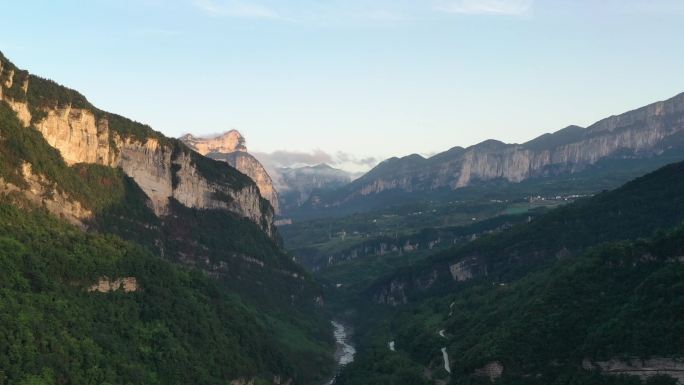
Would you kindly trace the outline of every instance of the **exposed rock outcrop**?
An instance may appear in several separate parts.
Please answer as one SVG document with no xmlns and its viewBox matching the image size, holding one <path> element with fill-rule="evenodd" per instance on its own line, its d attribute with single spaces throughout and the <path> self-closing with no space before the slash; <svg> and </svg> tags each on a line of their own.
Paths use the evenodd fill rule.
<svg viewBox="0 0 684 385">
<path fill-rule="evenodd" d="M 78 226 L 83 227 L 83 220 L 92 217 L 93 212 L 83 207 L 81 203 L 73 199 L 63 192 L 59 191 L 52 182 L 48 181 L 45 177 L 33 173 L 31 165 L 25 162 L 21 168 L 21 173 L 26 186 L 18 186 L 8 182 L 0 178 L 0 195 L 9 195 L 16 194 L 27 200 L 36 206 L 45 208 L 52 214 Z"/>
<path fill-rule="evenodd" d="M 399 280 L 392 280 L 389 284 L 383 287 L 379 291 L 374 294 L 373 299 L 374 303 L 385 304 L 395 306 L 403 305 L 409 302 L 406 296 L 405 291 L 406 283 Z"/>
<path fill-rule="evenodd" d="M 246 142 L 244 137 L 236 130 L 231 130 L 223 134 L 211 137 L 196 137 L 190 134 L 184 135 L 179 139 L 191 148 L 201 154 L 217 160 L 225 161 L 238 170 L 251 178 L 257 185 L 262 196 L 270 202 L 276 212 L 279 210 L 279 203 L 278 194 L 274 187 L 273 182 L 267 171 L 257 159 L 247 152 Z"/>
<path fill-rule="evenodd" d="M 78 163 L 95 163 L 110 166 L 116 166 L 118 158 L 117 147 L 112 146 L 107 119 L 102 119 L 98 122 L 93 112 L 86 109 L 73 108 L 67 105 L 65 108 L 46 109 L 46 116 L 34 125 L 40 131 L 51 146 L 58 149 L 66 163 L 70 165 Z M 29 125 L 31 119 L 29 115 L 24 125 Z M 13 107 L 15 111 L 21 117 L 17 108 Z M 119 140 L 116 146 L 122 145 Z M 27 111 L 29 107 L 24 107 Z"/>
<path fill-rule="evenodd" d="M 95 291 L 105 293 L 120 290 L 122 290 L 127 293 L 132 292 L 139 290 L 139 286 L 136 277 L 126 277 L 114 279 L 110 279 L 106 277 L 101 277 L 99 281 L 88 288 L 89 293 Z"/>
<path fill-rule="evenodd" d="M 645 157 L 656 156 L 676 146 L 684 147 L 684 93 L 665 101 L 661 101 L 633 111 L 604 119 L 586 128 L 571 126 L 552 134 L 546 134 L 523 144 L 506 144 L 492 139 L 467 148 L 456 147 L 427 159 L 417 155 L 388 159 L 352 183 L 336 196 L 337 201 L 325 204 L 335 205 L 354 198 L 390 190 L 421 191 L 445 188 L 456 189 L 478 182 L 501 179 L 516 183 L 536 177 L 581 171 L 603 159 L 614 157 Z"/>
<path fill-rule="evenodd" d="M 225 154 L 237 151 L 247 151 L 246 140 L 238 130 L 231 130 L 222 134 L 208 137 L 196 137 L 190 134 L 184 135 L 180 139 L 196 151 L 203 155 L 211 153 L 221 153 Z"/>
<path fill-rule="evenodd" d="M 469 263 L 466 261 L 461 261 L 456 263 L 449 266 L 451 275 L 454 280 L 459 282 L 466 281 L 472 278 L 473 274 L 469 267 Z"/>
<path fill-rule="evenodd" d="M 0 94 L 2 96 L 2 100 L 6 101 L 9 105 L 15 112 L 18 118 L 26 128 L 30 125 L 31 118 L 31 114 L 26 103 L 19 102 L 12 99 L 8 97 L 4 97 L 4 96 Z"/>
<path fill-rule="evenodd" d="M 684 359 L 662 358 L 640 359 L 623 360 L 615 358 L 608 361 L 600 361 L 594 362 L 585 358 L 582 364 L 582 368 L 590 370 L 600 370 L 602 373 L 616 375 L 632 375 L 637 376 L 644 380 L 655 375 L 667 375 L 677 380 L 680 385 L 684 383 Z"/>
<path fill-rule="evenodd" d="M 43 136 L 49 144 L 58 150 L 67 164 L 72 165 L 79 163 L 98 164 L 113 167 L 119 167 L 138 184 L 149 198 L 156 215 L 167 215 L 170 199 L 174 199 L 188 207 L 200 209 L 224 209 L 252 220 L 270 235 L 274 235 L 273 210 L 263 203 L 257 186 L 246 178 L 228 167 L 223 171 L 216 171 L 216 166 L 211 164 L 201 168 L 199 155 L 194 155 L 179 142 L 165 137 L 145 126 L 98 110 L 91 106 L 74 107 L 73 103 L 37 105 L 30 105 L 28 94 L 32 79 L 24 72 L 21 89 L 9 90 L 17 84 L 15 72 L 7 62 L 3 62 L 0 79 L 4 79 L 0 100 L 7 102 L 25 127 L 33 125 Z M 26 174 L 27 182 L 32 184 L 34 192 L 26 191 L 29 199 L 36 200 L 41 195 L 40 202 L 74 222 L 79 222 L 93 215 L 65 196 L 56 195 L 51 191 L 38 191 L 37 183 L 41 176 Z M 111 126 L 113 121 L 120 125 L 126 125 L 125 129 Z M 135 133 L 128 132 L 131 126 L 140 131 Z M 4 190 L 12 190 L 12 186 L 5 185 Z M 75 92 L 61 87 L 66 92 Z"/>
</svg>

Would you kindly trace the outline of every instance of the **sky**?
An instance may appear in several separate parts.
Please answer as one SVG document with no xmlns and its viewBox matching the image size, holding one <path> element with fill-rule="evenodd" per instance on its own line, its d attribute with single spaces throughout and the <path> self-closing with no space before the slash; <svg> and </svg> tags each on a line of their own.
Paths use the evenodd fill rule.
<svg viewBox="0 0 684 385">
<path fill-rule="evenodd" d="M 0 50 L 19 67 L 81 91 L 95 106 L 148 124 L 170 136 L 213 134 L 236 128 L 244 134 L 250 151 L 292 161 L 313 162 L 321 160 L 353 171 L 365 170 L 384 158 L 415 153 L 430 155 L 455 146 L 468 146 L 489 138 L 518 143 L 572 124 L 586 126 L 602 118 L 674 96 L 684 90 L 684 0 L 206 0 L 22 0 L 3 3 Z"/>
</svg>

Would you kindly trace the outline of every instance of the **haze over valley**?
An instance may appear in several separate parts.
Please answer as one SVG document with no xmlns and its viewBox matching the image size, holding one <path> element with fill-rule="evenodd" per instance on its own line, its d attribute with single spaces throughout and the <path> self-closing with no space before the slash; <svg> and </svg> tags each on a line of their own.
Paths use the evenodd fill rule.
<svg viewBox="0 0 684 385">
<path fill-rule="evenodd" d="M 684 97 L 683 4 L 675 0 L 575 1 L 515 0 L 344 1 L 199 0 L 66 2 L 5 3 L 3 24 L 11 33 L 0 35 L 0 385 L 111 384 L 352 385 L 672 385 L 684 383 Z"/>
</svg>

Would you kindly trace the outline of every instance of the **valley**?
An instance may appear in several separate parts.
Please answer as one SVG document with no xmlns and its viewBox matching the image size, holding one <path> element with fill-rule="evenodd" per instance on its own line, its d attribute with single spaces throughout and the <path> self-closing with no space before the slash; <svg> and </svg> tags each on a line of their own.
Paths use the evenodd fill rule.
<svg viewBox="0 0 684 385">
<path fill-rule="evenodd" d="M 102 370 L 86 374 L 87 363 L 60 368 L 57 364 L 65 352 L 48 347 L 44 364 L 52 370 L 40 371 L 31 367 L 42 354 L 25 351 L 2 363 L 6 381 L 49 381 L 86 376 L 114 382 L 136 375 L 144 384 L 190 380 L 208 384 L 228 378 L 233 383 L 334 384 L 439 384 L 507 378 L 514 383 L 541 383 L 566 375 L 571 384 L 605 380 L 606 361 L 628 368 L 641 366 L 619 358 L 647 359 L 656 372 L 677 377 L 678 347 L 680 302 L 675 297 L 648 311 L 657 317 L 664 341 L 635 329 L 630 322 L 663 291 L 677 293 L 681 255 L 681 229 L 675 227 L 684 220 L 683 151 L 675 139 L 653 153 L 620 153 L 573 170 L 566 169 L 520 181 L 494 180 L 417 192 L 400 188 L 357 197 L 342 205 L 321 205 L 326 199 L 358 182 L 321 184 L 312 179 L 296 200 L 280 206 L 280 196 L 267 171 L 247 152 L 244 139 L 236 130 L 208 141 L 188 135 L 182 141 L 216 159 L 205 158 L 146 126 L 96 109 L 79 93 L 21 71 L 3 57 L 1 121 L 3 256 L 7 299 L 25 298 L 10 308 L 59 325 L 70 322 L 76 306 L 89 310 L 81 315 L 101 334 L 77 348 L 92 355 Z M 20 338 L 29 338 L 37 344 L 68 344 L 71 337 L 58 334 L 59 327 L 35 330 L 36 325 L 7 319 L 1 324 L 11 349 L 27 348 Z M 126 306 L 131 324 L 119 330 L 96 314 L 117 311 L 117 306 Z M 677 109 L 671 117 L 659 117 L 658 131 L 677 132 L 684 124 Z M 62 298 L 63 313 L 52 316 L 39 308 L 46 297 Z M 208 334 L 197 337 L 184 319 L 199 313 Z M 129 366 L 126 357 L 143 357 L 150 351 L 169 351 L 168 356 L 141 358 L 137 367 Z M 657 278 L 670 287 L 640 292 L 642 286 Z M 653 122 L 643 125 L 629 117 L 631 129 L 652 130 Z M 113 350 L 123 358 L 114 360 L 105 346 L 123 346 L 125 340 L 130 346 Z M 16 255 L 32 255 L 37 259 L 17 265 Z M 182 288 L 164 286 L 167 279 L 181 279 Z M 640 379 L 614 377 L 616 385 Z M 183 279 L 149 273 L 160 269 Z M 168 346 L 150 345 L 164 337 Z M 112 259 L 110 250 L 127 250 Z M 86 255 L 100 256 L 83 264 Z M 549 337 L 556 345 L 543 346 Z"/>
<path fill-rule="evenodd" d="M 512 383 L 548 383 L 561 374 L 571 383 L 638 383 L 639 379 L 622 378 L 608 379 L 597 374 L 575 369 L 593 365 L 597 368 L 611 360 L 625 368 L 633 365 L 615 358 L 629 352 L 628 357 L 657 357 L 659 363 L 640 374 L 638 368 L 617 373 L 637 374 L 650 383 L 671 383 L 663 377 L 649 377 L 659 373 L 678 378 L 678 341 L 654 342 L 650 326 L 640 330 L 630 329 L 640 324 L 632 310 L 611 311 L 609 306 L 629 303 L 638 308 L 650 302 L 653 306 L 643 316 L 656 318 L 667 325 L 657 327 L 672 339 L 682 304 L 677 294 L 683 249 L 680 223 L 684 220 L 681 179 L 684 163 L 678 163 L 664 168 L 615 190 L 549 212 L 498 234 L 493 234 L 444 252 L 417 256 L 412 265 L 386 266 L 374 285 L 360 284 L 352 278 L 368 269 L 361 260 L 349 274 L 351 285 L 357 285 L 356 292 L 334 284 L 329 287 L 328 301 L 354 321 L 361 345 L 355 361 L 341 373 L 337 383 L 350 384 L 390 381 L 394 383 L 422 384 L 468 378 L 498 380 L 504 372 Z M 658 280 L 663 295 L 648 290 L 650 278 Z M 517 339 L 492 348 L 486 345 L 507 338 Z M 491 354 L 470 365 L 471 355 Z M 525 379 L 530 370 L 539 372 L 537 380 Z M 542 228 L 548 229 L 552 237 L 544 239 Z M 499 323 L 502 327 L 487 334 L 492 326 Z M 513 256 L 519 261 L 514 263 L 502 263 Z M 447 372 L 444 357 L 451 359 Z M 548 360 L 559 360 L 549 368 Z M 529 351 L 521 350 L 521 346 L 532 346 Z M 378 364 L 387 368 L 381 372 L 377 370 Z M 481 309 L 481 316 L 474 314 L 475 309 Z M 516 322 L 514 313 L 523 317 Z M 639 238 L 633 242 L 619 240 Z M 637 296 L 628 300 L 621 296 Z M 610 346 L 613 351 L 600 350 Z"/>
<path fill-rule="evenodd" d="M 684 385 L 684 84 L 676 74 L 684 63 L 680 41 L 683 7 L 670 1 L 566 2 L 562 5 L 538 0 L 356 1 L 345 2 L 186 0 L 176 1 L 51 3 L 9 2 L 2 7 L 8 33 L 0 46 L 0 385 Z"/>
<path fill-rule="evenodd" d="M 604 159 L 580 171 L 533 178 L 519 183 L 499 181 L 428 193 L 379 193 L 384 208 L 377 210 L 372 202 L 355 204 L 351 216 L 333 208 L 306 208 L 310 214 L 279 228 L 286 246 L 298 261 L 313 272 L 325 290 L 328 308 L 354 325 L 358 353 L 355 360 L 337 376 L 336 384 L 392 383 L 399 384 L 479 383 L 507 378 L 513 384 L 549 383 L 562 374 L 571 383 L 640 383 L 638 377 L 608 378 L 598 373 L 616 356 L 667 358 L 652 372 L 626 369 L 620 373 L 636 374 L 649 383 L 669 383 L 666 377 L 651 377 L 657 373 L 678 378 L 676 349 L 637 350 L 636 346 L 621 345 L 616 351 L 599 353 L 582 341 L 566 342 L 564 335 L 573 328 L 567 323 L 545 331 L 547 338 L 558 340 L 559 346 L 532 348 L 529 353 L 519 352 L 509 356 L 521 362 L 507 362 L 502 348 L 481 347 L 494 356 L 468 364 L 474 348 L 501 335 L 532 336 L 534 331 L 510 331 L 518 325 L 503 326 L 490 337 L 483 334 L 495 320 L 509 320 L 505 312 L 516 313 L 520 302 L 505 310 L 506 295 L 524 303 L 534 295 L 544 296 L 554 280 L 590 279 L 587 274 L 573 272 L 585 258 L 632 258 L 615 250 L 633 246 L 619 243 L 601 248 L 602 242 L 641 239 L 672 228 L 684 220 L 681 185 L 682 163 L 667 164 L 682 160 L 682 148 L 674 147 L 654 156 Z M 608 314 L 595 319 L 588 308 L 573 316 L 561 315 L 582 328 L 593 322 L 617 322 Z M 677 275 L 679 251 L 669 251 L 669 256 L 655 257 L 653 267 Z M 663 304 L 663 320 L 675 328 L 680 302 Z M 515 294 L 518 288 L 538 279 L 544 290 Z M 617 289 L 627 278 L 621 276 L 605 283 L 602 293 Z M 640 332 L 616 329 L 609 332 L 611 338 L 636 337 Z M 558 324 L 553 315 L 530 313 L 524 317 L 538 316 L 540 323 Z M 563 286 L 559 292 L 577 302 L 589 294 L 571 293 Z M 534 346 L 530 340 L 506 343 L 507 350 L 517 345 Z M 681 242 L 678 229 L 663 242 Z M 652 273 L 638 269 L 635 284 Z M 479 320 L 472 310 L 480 308 L 489 318 Z M 550 310 L 551 303 L 564 304 L 570 300 L 565 298 L 539 306 Z M 531 369 L 539 371 L 535 380 L 524 380 Z M 584 280 L 576 288 L 596 291 Z M 562 279 L 563 271 L 579 275 Z M 591 305 L 607 310 L 607 302 Z M 563 354 L 569 346 L 580 350 Z M 614 346 L 603 340 L 596 346 Z M 545 360 L 557 362 L 551 370 Z M 590 374 L 587 367 L 602 368 Z M 680 127 L 684 123 L 677 117 L 674 123 Z M 667 336 L 677 332 L 667 326 Z M 617 360 L 615 365 L 634 365 Z M 585 364 L 591 359 L 602 364 Z"/>
</svg>

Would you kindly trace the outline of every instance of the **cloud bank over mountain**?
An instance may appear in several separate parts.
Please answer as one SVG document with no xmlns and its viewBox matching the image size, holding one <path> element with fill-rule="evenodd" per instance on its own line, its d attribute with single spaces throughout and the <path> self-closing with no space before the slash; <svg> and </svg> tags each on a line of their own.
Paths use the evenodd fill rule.
<svg viewBox="0 0 684 385">
<path fill-rule="evenodd" d="M 346 152 L 338 151 L 334 153 L 327 152 L 319 149 L 316 149 L 309 152 L 297 151 L 279 150 L 272 152 L 251 152 L 267 169 L 274 169 L 286 167 L 296 167 L 317 165 L 322 163 L 354 173 L 366 171 L 375 166 L 381 160 L 375 157 L 358 157 L 352 154 Z"/>
</svg>

